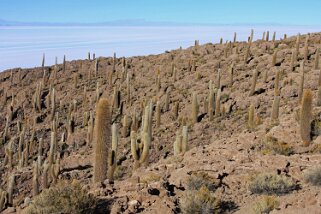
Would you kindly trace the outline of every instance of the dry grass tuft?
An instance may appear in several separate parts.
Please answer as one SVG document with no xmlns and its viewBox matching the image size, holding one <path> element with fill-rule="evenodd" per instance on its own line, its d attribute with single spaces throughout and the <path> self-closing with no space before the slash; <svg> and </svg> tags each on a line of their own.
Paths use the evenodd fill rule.
<svg viewBox="0 0 321 214">
<path fill-rule="evenodd" d="M 312 185 L 317 186 L 321 186 L 321 167 L 318 167 L 309 171 L 305 174 L 305 181 L 312 184 Z"/>
<path fill-rule="evenodd" d="M 257 194 L 261 194 L 274 195 L 272 194 L 281 195 L 286 194 L 298 188 L 298 185 L 292 181 L 293 180 L 289 178 L 281 175 L 272 174 L 264 173 L 256 176 L 249 185 L 249 190 L 253 193 Z"/>
<path fill-rule="evenodd" d="M 253 207 L 253 210 L 255 214 L 267 214 L 274 210 L 274 209 L 278 208 L 280 204 L 276 196 L 263 196 L 260 200 L 255 203 Z"/>
</svg>

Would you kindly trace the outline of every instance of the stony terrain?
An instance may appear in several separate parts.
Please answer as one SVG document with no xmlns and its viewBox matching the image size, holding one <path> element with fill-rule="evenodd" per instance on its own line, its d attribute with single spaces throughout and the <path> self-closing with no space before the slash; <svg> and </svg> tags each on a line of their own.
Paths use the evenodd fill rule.
<svg viewBox="0 0 321 214">
<path fill-rule="evenodd" d="M 15 175 L 13 191 L 13 204 L 6 203 L 3 213 L 22 213 L 33 198 L 33 161 L 37 160 L 39 140 L 43 138 L 43 161 L 49 154 L 52 129 L 50 99 L 51 89 L 55 88 L 56 100 L 58 151 L 60 158 L 57 180 L 78 180 L 84 188 L 98 200 L 95 213 L 181 213 L 180 202 L 188 188 L 190 177 L 198 173 L 206 173 L 216 185 L 215 196 L 221 198 L 222 206 L 220 212 L 233 213 L 253 213 L 253 205 L 261 199 L 263 195 L 251 193 L 248 187 L 253 178 L 261 173 L 281 174 L 291 179 L 298 186 L 292 192 L 275 196 L 280 204 L 272 213 L 321 213 L 321 200 L 320 187 L 304 181 L 305 173 L 321 164 L 321 107 L 317 107 L 320 68 L 315 62 L 321 46 L 321 33 L 299 36 L 299 53 L 292 66 L 291 59 L 297 45 L 297 37 L 284 38 L 272 41 L 234 42 L 223 44 L 196 44 L 190 48 L 167 51 L 163 54 L 125 58 L 101 57 L 96 60 L 84 60 L 66 61 L 65 65 L 61 64 L 30 69 L 12 69 L 0 73 L 0 138 L 0 189 L 7 190 L 10 176 Z M 113 100 L 115 87 L 119 89 L 120 107 L 114 101 L 113 122 L 118 124 L 119 132 L 119 144 L 114 182 L 93 183 L 93 142 L 89 142 L 87 135 L 89 125 L 84 124 L 84 114 L 91 112 L 95 117 L 95 108 L 97 97 L 97 88 L 101 98 Z M 141 119 L 143 108 L 151 100 L 160 101 L 161 111 L 161 123 L 158 128 L 154 111 L 149 163 L 137 169 L 133 169 L 133 160 L 130 147 L 130 127 L 123 127 L 123 119 L 126 114 L 131 122 L 135 111 Z M 313 114 L 312 141 L 309 146 L 304 146 L 300 135 L 299 114 L 301 107 L 299 97 L 303 63 L 305 76 L 303 88 L 313 90 Z M 220 105 L 220 114 L 215 116 L 211 121 L 209 117 L 208 102 L 210 80 L 216 89 L 221 88 Z M 189 150 L 183 154 L 174 155 L 173 145 L 177 133 L 184 125 L 188 126 L 188 136 Z M 24 165 L 20 166 L 18 156 L 19 138 L 22 129 L 18 129 L 19 124 L 26 130 L 23 135 L 24 143 L 29 145 L 29 154 Z M 277 72 L 279 76 L 279 86 L 280 102 L 278 121 L 271 121 L 272 105 L 275 96 Z M 194 92 L 197 96 L 199 108 L 197 123 L 192 123 L 192 96 Z M 13 145 L 13 167 L 9 167 L 5 162 L 5 150 L 11 140 Z M 40 109 L 36 109 L 33 103 L 37 88 L 41 82 L 42 86 L 40 93 Z M 254 108 L 255 126 L 249 128 L 249 108 L 252 104 Z M 253 95 L 249 96 L 255 69 L 259 73 Z M 73 114 L 74 132 L 69 131 L 70 110 Z M 8 131 L 5 137 L 6 117 L 12 113 L 12 119 L 8 124 Z M 178 118 L 175 117 L 174 108 L 178 104 Z M 165 106 L 167 95 L 169 99 L 169 109 Z M 40 179 L 40 191 L 44 188 Z M 233 70 L 233 80 L 231 83 L 231 70 Z M 278 143 L 270 147 L 271 141 Z M 40 178 L 43 173 L 40 165 Z M 128 95 L 128 84 L 131 91 Z"/>
</svg>

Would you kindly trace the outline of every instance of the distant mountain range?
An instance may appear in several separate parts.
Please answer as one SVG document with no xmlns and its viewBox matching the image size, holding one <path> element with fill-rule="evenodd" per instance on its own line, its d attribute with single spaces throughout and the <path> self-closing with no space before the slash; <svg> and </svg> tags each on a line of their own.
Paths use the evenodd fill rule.
<svg viewBox="0 0 321 214">
<path fill-rule="evenodd" d="M 255 25 L 255 26 L 262 25 L 268 26 L 275 25 L 283 25 L 285 24 L 273 23 L 242 23 L 226 24 L 196 23 L 190 23 L 168 22 L 159 22 L 147 21 L 142 19 L 126 20 L 121 20 L 104 22 L 96 23 L 78 23 L 70 22 L 64 23 L 42 22 L 29 22 L 11 21 L 0 19 L 0 26 L 218 26 L 223 25 L 221 26 L 231 25 L 235 26 L 236 25 L 244 26 Z"/>
</svg>

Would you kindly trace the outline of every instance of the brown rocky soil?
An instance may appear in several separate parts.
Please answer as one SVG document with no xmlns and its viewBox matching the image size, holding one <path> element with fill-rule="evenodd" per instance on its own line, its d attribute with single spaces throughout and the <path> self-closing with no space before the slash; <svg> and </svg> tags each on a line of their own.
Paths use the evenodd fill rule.
<svg viewBox="0 0 321 214">
<path fill-rule="evenodd" d="M 56 89 L 57 111 L 59 116 L 57 134 L 59 141 L 62 133 L 67 133 L 67 117 L 69 105 L 77 100 L 77 109 L 74 113 L 75 119 L 75 132 L 63 143 L 59 143 L 61 162 L 58 178 L 65 180 L 77 179 L 92 194 L 100 201 L 96 213 L 174 213 L 180 213 L 179 204 L 187 188 L 189 176 L 197 172 L 205 172 L 219 183 L 215 193 L 225 203 L 223 213 L 253 213 L 253 204 L 260 199 L 261 195 L 251 193 L 248 188 L 251 177 L 264 172 L 284 174 L 296 182 L 299 188 L 287 194 L 276 196 L 281 205 L 271 213 L 321 213 L 321 200 L 320 187 L 312 185 L 304 181 L 304 173 L 321 164 L 321 126 L 317 119 L 321 119 L 321 108 L 316 105 L 320 71 L 313 68 L 317 50 L 321 45 L 321 33 L 310 34 L 307 59 L 304 64 L 305 79 L 304 88 L 310 89 L 314 92 L 313 113 L 316 124 L 313 129 L 313 141 L 309 147 L 302 147 L 297 113 L 300 109 L 298 95 L 300 80 L 300 62 L 304 60 L 304 46 L 306 35 L 300 36 L 300 53 L 293 72 L 290 68 L 291 56 L 296 44 L 296 37 L 273 41 L 256 41 L 251 44 L 249 55 L 245 63 L 244 59 L 248 43 L 242 42 L 232 43 L 225 56 L 226 44 L 206 44 L 185 49 L 172 50 L 162 54 L 127 58 L 124 72 L 121 58 L 116 59 L 116 68 L 113 72 L 113 58 L 99 57 L 98 74 L 95 75 L 95 60 L 83 60 L 67 61 L 65 72 L 62 65 L 58 65 L 57 78 L 53 79 L 54 66 L 45 67 L 45 76 L 42 68 L 24 69 L 12 69 L 0 73 L 0 136 L 3 136 L 9 107 L 13 102 L 13 119 L 9 124 L 8 138 L 0 143 L 0 188 L 7 190 L 9 175 L 16 174 L 13 207 L 5 208 L 4 213 L 21 213 L 27 205 L 26 198 L 32 198 L 32 162 L 37 159 L 37 147 L 40 137 L 44 140 L 44 154 L 49 153 L 51 124 L 50 111 L 47 102 L 50 85 Z M 95 111 L 96 83 L 100 82 L 101 97 L 111 99 L 113 95 L 113 88 L 118 85 L 123 106 L 122 115 L 119 109 L 114 109 L 113 117 L 121 132 L 123 115 L 131 116 L 135 110 L 140 111 L 143 100 L 155 99 L 160 101 L 162 106 L 161 125 L 158 129 L 153 121 L 152 143 L 150 149 L 149 165 L 133 170 L 133 161 L 130 149 L 130 137 L 121 135 L 117 157 L 117 166 L 114 183 L 92 184 L 93 166 L 93 142 L 87 142 L 87 126 L 83 126 L 84 112 Z M 205 109 L 204 101 L 208 96 L 210 79 L 215 85 L 219 69 L 221 69 L 221 104 L 225 110 L 224 114 L 210 121 Z M 30 141 L 34 118 L 36 118 L 34 147 L 31 147 L 27 166 L 18 169 L 18 160 L 16 152 L 19 137 L 17 122 L 21 122 L 26 131 L 25 141 Z M 189 124 L 189 151 L 179 156 L 173 156 L 173 143 L 176 137 L 176 132 L 182 128 L 183 123 Z M 275 73 L 280 71 L 280 114 L 278 123 L 271 124 L 270 118 L 274 97 Z M 292 149 L 291 155 L 276 154 L 263 148 L 269 139 L 284 143 Z M 11 138 L 16 138 L 14 142 L 14 166 L 12 170 L 4 164 L 5 148 Z M 190 120 L 192 109 L 192 92 L 196 92 L 200 107 L 199 122 L 191 126 Z M 32 98 L 40 81 L 45 84 L 41 93 L 42 105 L 41 111 L 35 111 L 32 105 Z M 249 130 L 247 120 L 248 107 L 252 104 L 255 108 L 255 116 L 261 120 L 253 130 Z M 249 97 L 253 70 L 259 71 L 255 94 Z M 131 98 L 130 103 L 126 102 L 126 72 L 130 76 Z M 174 119 L 172 108 L 179 101 L 179 119 Z M 234 64 L 234 79 L 232 87 L 228 84 L 230 80 L 229 69 Z M 166 112 L 164 106 L 167 91 L 170 97 L 170 110 Z M 157 91 L 155 80 L 159 70 L 161 79 L 161 89 Z M 278 49 L 276 66 L 271 65 L 273 52 Z M 177 80 L 172 79 L 172 65 L 176 66 Z M 267 82 L 263 81 L 264 71 L 268 72 Z M 74 75 L 78 76 L 77 88 L 74 85 Z M 112 71 L 113 80 L 111 85 L 108 78 Z M 86 100 L 84 100 L 84 86 L 87 86 Z"/>
</svg>

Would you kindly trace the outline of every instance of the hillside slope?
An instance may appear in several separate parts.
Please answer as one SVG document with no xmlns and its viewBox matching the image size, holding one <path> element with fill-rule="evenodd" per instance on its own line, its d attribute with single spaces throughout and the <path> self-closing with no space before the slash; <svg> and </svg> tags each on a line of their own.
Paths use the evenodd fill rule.
<svg viewBox="0 0 321 214">
<path fill-rule="evenodd" d="M 263 200 L 261 194 L 252 193 L 248 186 L 261 173 L 279 174 L 291 180 L 295 184 L 291 190 L 274 197 L 280 204 L 272 213 L 319 213 L 321 204 L 320 188 L 305 181 L 305 174 L 321 164 L 321 109 L 318 105 L 318 89 L 320 85 L 320 66 L 315 65 L 321 44 L 321 32 L 308 35 L 304 35 L 272 41 L 237 42 L 233 43 L 196 45 L 187 49 L 174 50 L 158 55 L 123 58 L 100 57 L 95 60 L 75 60 L 49 67 L 29 69 L 13 69 L 0 73 L 0 135 L 2 139 L 0 145 L 0 189 L 7 190 L 11 176 L 16 175 L 13 187 L 13 204 L 7 203 L 5 213 L 14 212 L 21 213 L 33 198 L 33 169 L 38 160 L 39 141 L 43 140 L 42 147 L 43 153 L 39 167 L 39 189 L 43 189 L 43 162 L 50 157 L 50 146 L 52 131 L 58 139 L 54 166 L 59 169 L 50 171 L 49 182 L 54 187 L 53 180 L 76 180 L 98 200 L 97 213 L 105 213 L 108 209 L 113 213 L 182 213 L 180 205 L 191 188 L 191 180 L 200 179 L 196 182 L 210 182 L 214 184 L 213 194 L 221 199 L 221 212 L 251 213 L 257 201 Z M 106 98 L 113 102 L 113 122 L 117 124 L 120 136 L 118 144 L 117 163 L 114 182 L 105 182 L 101 184 L 93 184 L 93 141 L 88 139 L 88 130 L 91 126 L 84 118 L 95 117 L 95 108 L 98 92 L 100 99 Z M 149 152 L 148 163 L 137 169 L 133 169 L 134 164 L 130 146 L 131 123 L 135 114 L 139 133 L 142 115 L 145 106 L 149 105 L 151 99 L 153 104 L 152 139 Z M 313 90 L 313 116 L 311 126 L 312 141 L 309 146 L 304 145 L 300 133 L 300 101 L 302 69 L 304 73 L 303 88 Z M 189 150 L 184 154 L 174 155 L 173 145 L 178 131 L 181 132 L 183 126 L 187 126 Z M 271 121 L 272 107 L 275 95 L 279 95 L 280 99 L 278 119 Z M 198 104 L 197 123 L 193 122 L 193 110 L 192 99 L 194 93 L 197 98 Z M 210 89 L 215 95 L 212 112 L 215 114 L 210 118 L 209 98 Z M 158 100 L 161 108 L 160 125 L 156 125 L 156 104 Z M 250 124 L 248 114 L 250 106 L 254 107 L 254 122 Z M 52 101 L 53 87 L 55 91 L 55 110 L 52 118 Z M 8 151 L 13 153 L 11 168 L 6 157 Z M 251 89 L 255 73 L 258 77 L 252 94 Z M 124 127 L 123 123 L 125 115 L 128 119 L 129 126 Z M 298 56 L 291 60 L 298 44 Z M 55 118 L 55 126 L 51 121 Z M 7 123 L 8 115 L 11 120 Z"/>
</svg>

